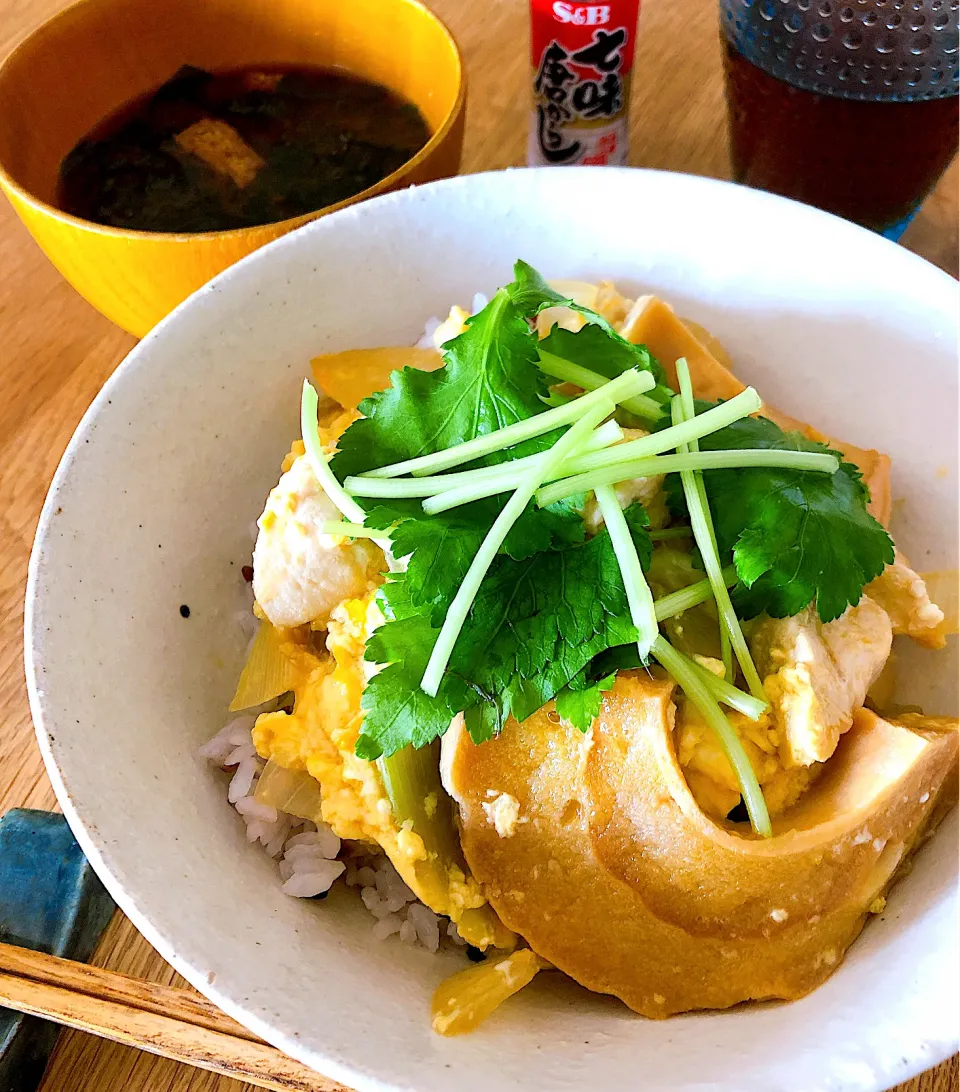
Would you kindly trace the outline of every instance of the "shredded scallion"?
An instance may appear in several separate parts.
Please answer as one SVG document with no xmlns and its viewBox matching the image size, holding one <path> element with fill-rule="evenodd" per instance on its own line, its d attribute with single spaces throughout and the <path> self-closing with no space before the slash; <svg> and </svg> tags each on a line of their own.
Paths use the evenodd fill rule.
<svg viewBox="0 0 960 1092">
<path fill-rule="evenodd" d="M 543 488 L 537 495 L 537 502 L 542 508 L 568 496 L 596 489 L 600 485 L 614 484 L 625 480 L 669 473 L 717 469 L 732 469 L 748 467 L 780 467 L 833 474 L 839 465 L 835 456 L 820 453 L 761 448 L 757 449 L 736 449 L 702 452 L 679 452 L 675 454 L 654 456 L 606 466 L 601 469 L 575 475 Z"/>
<path fill-rule="evenodd" d="M 563 406 L 574 400 L 576 396 L 571 396 L 561 395 L 557 390 L 552 390 L 546 395 L 541 397 L 541 401 L 546 405 L 551 408 Z"/>
<path fill-rule="evenodd" d="M 723 665 L 725 679 L 730 680 L 734 679 L 733 656 L 733 649 L 729 634 L 725 626 L 721 621 L 719 628 L 719 633 L 721 649 L 721 661 Z"/>
<path fill-rule="evenodd" d="M 354 538 L 376 539 L 389 537 L 389 531 L 364 526 L 356 523 L 333 521 L 328 521 L 321 524 L 320 532 L 327 535 Z"/>
<path fill-rule="evenodd" d="M 701 475 L 691 470 L 681 471 L 681 480 L 695 538 L 716 600 L 721 622 L 729 637 L 732 648 L 751 694 L 766 704 L 766 696 L 723 579 L 712 520 Z M 688 367 L 685 358 L 680 358 L 676 363 L 680 394 L 673 399 L 671 408 L 674 421 L 678 423 L 694 417 L 694 402 Z M 689 442 L 688 448 L 697 448 L 696 440 Z M 696 453 L 691 451 L 689 458 Z"/>
<path fill-rule="evenodd" d="M 771 837 L 772 831 L 768 810 L 755 772 L 736 732 L 723 712 L 713 694 L 710 684 L 705 681 L 695 665 L 670 645 L 663 636 L 659 636 L 653 644 L 652 653 L 677 683 L 715 733 L 722 748 L 736 775 L 753 830 L 762 837 Z"/>
<path fill-rule="evenodd" d="M 654 604 L 658 621 L 670 618 L 709 600 L 713 594 L 709 579 L 704 579 L 656 599 Z M 731 565 L 723 569 L 723 578 L 728 587 L 734 586 L 738 579 L 735 567 Z"/>
<path fill-rule="evenodd" d="M 756 391 L 750 386 L 733 398 L 679 425 L 673 425 L 651 434 L 619 445 L 603 452 L 577 457 L 575 473 L 583 473 L 622 462 L 627 462 L 673 450 L 680 445 L 703 437 L 728 426 L 760 409 L 763 403 Z"/>
<path fill-rule="evenodd" d="M 615 492 L 611 486 L 602 486 L 596 490 L 596 498 L 615 552 L 624 584 L 632 620 L 638 631 L 638 650 L 641 660 L 645 662 L 659 631 L 653 597 L 644 575 L 637 551 Z"/>
<path fill-rule="evenodd" d="M 363 476 L 348 476 L 344 482 L 345 489 L 353 496 L 384 498 L 412 498 L 429 497 L 449 490 L 499 479 L 506 474 L 516 475 L 504 488 L 503 492 L 514 488 L 521 473 L 531 466 L 541 453 L 536 453 L 509 462 L 467 471 L 413 478 L 371 478 Z M 622 429 L 614 420 L 605 422 L 585 439 L 581 451 L 586 452 L 598 451 L 620 441 L 623 437 Z M 571 465 L 571 460 L 566 460 L 564 467 Z"/>
<path fill-rule="evenodd" d="M 540 349 L 540 370 L 553 378 L 572 383 L 586 390 L 595 390 L 609 382 L 609 378 L 601 374 L 556 356 Z M 663 405 L 650 397 L 640 395 L 624 400 L 621 404 L 627 411 L 650 422 L 658 422 L 664 411 Z"/>
<path fill-rule="evenodd" d="M 405 474 L 423 475 L 444 470 L 515 445 L 577 421 L 600 400 L 609 400 L 617 404 L 656 385 L 651 373 L 630 369 L 600 388 L 567 404 L 544 412 L 443 450 L 396 463 L 370 471 L 363 477 L 392 478 Z"/>
<path fill-rule="evenodd" d="M 458 637 L 485 575 L 510 529 L 523 512 L 545 476 L 552 472 L 583 441 L 602 419 L 613 411 L 613 402 L 607 398 L 595 398 L 577 422 L 548 450 L 538 455 L 537 460 L 525 473 L 522 480 L 485 537 L 446 615 L 421 681 L 421 688 L 432 697 L 436 695 Z"/>
<path fill-rule="evenodd" d="M 308 381 L 304 380 L 301 402 L 301 432 L 306 455 L 317 479 L 327 496 L 350 523 L 362 524 L 365 518 L 365 512 L 357 502 L 346 492 L 330 468 L 319 438 L 319 400 L 316 392 Z"/>
<path fill-rule="evenodd" d="M 690 657 L 690 666 L 697 671 L 717 701 L 744 714 L 753 721 L 758 721 L 766 712 L 768 705 L 735 686 L 724 678 L 720 677 Z"/>
</svg>

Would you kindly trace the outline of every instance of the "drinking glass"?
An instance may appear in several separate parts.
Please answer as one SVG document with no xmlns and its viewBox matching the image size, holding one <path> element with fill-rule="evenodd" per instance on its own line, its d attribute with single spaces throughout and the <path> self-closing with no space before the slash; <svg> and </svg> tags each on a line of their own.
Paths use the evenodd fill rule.
<svg viewBox="0 0 960 1092">
<path fill-rule="evenodd" d="M 958 0 L 719 0 L 733 169 L 735 180 L 812 204 L 857 222 L 896 240 L 955 155 L 958 144 Z"/>
</svg>

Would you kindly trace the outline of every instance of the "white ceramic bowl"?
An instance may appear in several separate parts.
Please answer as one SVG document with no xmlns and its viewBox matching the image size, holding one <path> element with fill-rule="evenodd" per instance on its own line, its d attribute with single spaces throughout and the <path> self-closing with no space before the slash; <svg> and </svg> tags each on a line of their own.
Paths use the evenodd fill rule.
<svg viewBox="0 0 960 1092">
<path fill-rule="evenodd" d="M 656 291 L 718 335 L 738 363 L 740 374 L 780 407 L 835 434 L 894 456 L 895 535 L 919 570 L 956 567 L 957 291 L 952 279 L 891 243 L 810 208 L 730 185 L 678 175 L 604 168 L 512 172 L 461 178 L 383 197 L 322 219 L 253 254 L 190 298 L 132 352 L 92 405 L 63 459 L 43 512 L 31 565 L 27 618 L 27 672 L 40 743 L 61 803 L 82 846 L 121 907 L 174 967 L 230 1014 L 301 1061 L 364 1092 L 516 1092 L 651 1089 L 666 1092 L 872 1092 L 907 1078 L 955 1050 L 957 1027 L 956 822 L 949 821 L 829 982 L 804 1001 L 649 1022 L 614 1002 L 542 976 L 472 1036 L 446 1041 L 429 1030 L 428 1001 L 436 982 L 461 961 L 370 938 L 371 920 L 355 897 L 303 902 L 281 895 L 273 863 L 243 839 L 242 823 L 226 803 L 223 778 L 197 758 L 197 747 L 221 725 L 241 659 L 236 572 L 250 552 L 249 531 L 297 427 L 298 390 L 312 354 L 351 347 L 413 343 L 428 317 L 510 280 L 513 259 L 522 256 L 549 276 L 613 279 L 627 292 Z M 956 671 L 949 653 L 904 657 L 904 700 L 922 700 L 932 711 L 955 712 Z"/>
</svg>

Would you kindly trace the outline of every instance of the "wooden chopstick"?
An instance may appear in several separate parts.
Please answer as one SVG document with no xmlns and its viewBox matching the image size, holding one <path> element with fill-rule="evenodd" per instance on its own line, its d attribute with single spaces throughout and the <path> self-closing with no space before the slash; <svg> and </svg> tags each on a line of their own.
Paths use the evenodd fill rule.
<svg viewBox="0 0 960 1092">
<path fill-rule="evenodd" d="M 0 942 L 0 1005 L 127 1045 L 280 1092 L 350 1092 L 345 1087 L 327 1079 L 261 1040 L 203 997 L 185 989 L 145 982 L 111 971 Z"/>
</svg>

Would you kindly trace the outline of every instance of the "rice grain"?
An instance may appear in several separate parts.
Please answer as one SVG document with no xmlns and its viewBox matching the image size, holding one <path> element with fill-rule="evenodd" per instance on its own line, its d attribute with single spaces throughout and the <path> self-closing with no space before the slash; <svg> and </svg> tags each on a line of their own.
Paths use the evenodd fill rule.
<svg viewBox="0 0 960 1092">
<path fill-rule="evenodd" d="M 377 940 L 384 940 L 393 935 L 397 934 L 402 929 L 402 923 L 400 919 L 393 914 L 378 921 L 373 927 L 373 934 Z"/>
<path fill-rule="evenodd" d="M 282 885 L 282 890 L 287 894 L 303 898 L 310 898 L 329 890 L 333 883 L 342 873 L 345 867 L 342 862 L 332 861 L 324 861 L 315 866 L 316 870 L 308 873 L 296 873 Z"/>
<path fill-rule="evenodd" d="M 235 805 L 238 801 L 249 794 L 258 771 L 256 758 L 251 757 L 245 759 L 239 763 L 228 788 L 228 801 Z"/>
</svg>

